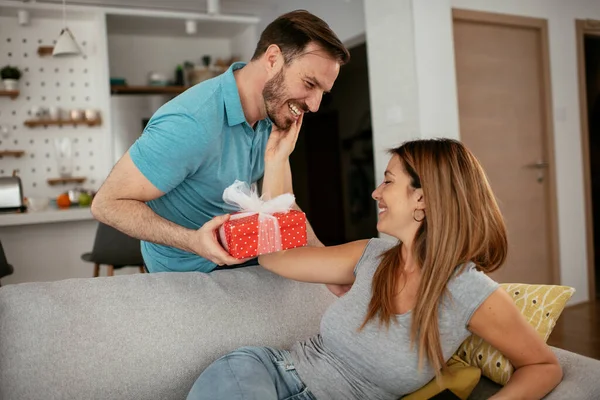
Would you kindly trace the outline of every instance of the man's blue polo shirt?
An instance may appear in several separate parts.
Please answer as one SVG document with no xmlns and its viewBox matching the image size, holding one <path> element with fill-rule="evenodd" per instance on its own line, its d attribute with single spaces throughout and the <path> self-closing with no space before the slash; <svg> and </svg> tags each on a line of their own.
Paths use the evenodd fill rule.
<svg viewBox="0 0 600 400">
<path fill-rule="evenodd" d="M 129 150 L 131 159 L 144 176 L 165 195 L 146 204 L 159 215 L 179 225 L 196 230 L 215 216 L 234 211 L 232 207 L 222 201 L 223 190 L 237 180 L 254 183 L 264 175 L 264 156 L 266 144 L 271 131 L 271 122 L 267 119 L 259 121 L 254 129 L 246 122 L 233 71 L 243 67 L 245 63 L 234 63 L 224 74 L 194 86 L 161 107 L 151 118 L 142 134 Z M 142 252 L 149 272 L 174 271 L 198 271 L 209 272 L 216 268 L 215 264 L 194 254 L 175 248 L 142 241 Z"/>
</svg>

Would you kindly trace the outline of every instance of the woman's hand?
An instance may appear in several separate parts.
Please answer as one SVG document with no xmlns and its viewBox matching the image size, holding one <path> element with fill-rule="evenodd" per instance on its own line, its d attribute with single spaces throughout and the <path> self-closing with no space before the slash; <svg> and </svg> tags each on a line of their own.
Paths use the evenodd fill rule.
<svg viewBox="0 0 600 400">
<path fill-rule="evenodd" d="M 285 131 L 280 130 L 273 125 L 273 127 L 266 146 L 265 153 L 265 164 L 274 163 L 282 163 L 286 162 L 293 151 L 295 147 L 301 127 L 303 119 L 303 113 L 292 125 L 289 130 Z"/>
</svg>

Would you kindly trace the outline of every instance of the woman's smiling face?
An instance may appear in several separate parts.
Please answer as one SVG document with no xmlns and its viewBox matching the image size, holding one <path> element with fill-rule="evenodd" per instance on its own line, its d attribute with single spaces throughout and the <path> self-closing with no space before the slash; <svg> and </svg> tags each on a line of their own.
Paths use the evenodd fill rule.
<svg viewBox="0 0 600 400">
<path fill-rule="evenodd" d="M 393 155 L 389 162 L 384 175 L 384 180 L 373 192 L 372 197 L 378 202 L 379 216 L 377 226 L 378 231 L 395 237 L 406 243 L 412 241 L 420 223 L 415 220 L 414 216 L 415 210 L 424 210 L 425 206 L 423 199 L 423 193 L 422 189 L 413 187 L 412 178 L 406 171 L 398 155 Z"/>
</svg>

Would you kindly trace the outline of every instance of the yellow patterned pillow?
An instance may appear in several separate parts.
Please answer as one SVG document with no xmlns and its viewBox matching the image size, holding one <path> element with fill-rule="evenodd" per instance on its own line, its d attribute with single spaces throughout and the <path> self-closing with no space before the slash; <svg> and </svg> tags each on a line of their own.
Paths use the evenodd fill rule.
<svg viewBox="0 0 600 400">
<path fill-rule="evenodd" d="M 462 400 L 466 400 L 470 395 L 480 380 L 481 370 L 476 367 L 470 366 L 454 354 L 446 364 L 448 368 L 445 372 L 442 372 L 441 383 L 439 385 L 435 378 L 423 387 L 416 391 L 403 397 L 402 400 L 424 400 L 429 399 L 440 393 L 446 389 L 448 389 Z"/>
<path fill-rule="evenodd" d="M 499 286 L 506 290 L 513 299 L 516 305 L 528 322 L 532 325 L 543 340 L 546 342 L 567 302 L 576 290 L 571 287 L 551 285 L 502 284 Z M 473 366 L 477 366 L 482 370 L 482 374 L 493 381 L 502 385 L 506 384 L 514 372 L 514 368 L 506 357 L 481 338 L 473 334 L 462 343 L 456 353 L 460 358 Z"/>
</svg>

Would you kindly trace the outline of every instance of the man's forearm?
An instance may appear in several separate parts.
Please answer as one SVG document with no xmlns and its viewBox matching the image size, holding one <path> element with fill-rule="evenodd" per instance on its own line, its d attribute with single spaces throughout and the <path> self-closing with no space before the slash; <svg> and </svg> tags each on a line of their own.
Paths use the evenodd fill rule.
<svg viewBox="0 0 600 400">
<path fill-rule="evenodd" d="M 263 181 L 263 188 L 262 193 L 267 194 L 272 198 L 285 193 L 293 193 L 292 177 L 289 159 L 287 159 L 284 164 L 272 163 L 266 163 Z M 323 245 L 318 239 L 310 223 L 307 220 L 307 240 L 308 246 L 318 247 Z M 292 208 L 298 211 L 302 211 L 298 205 L 295 202 Z"/>
<path fill-rule="evenodd" d="M 288 158 L 284 167 L 283 172 L 283 185 L 284 193 L 293 193 L 292 175 L 290 162 Z"/>
<path fill-rule="evenodd" d="M 285 193 L 291 193 L 291 191 L 286 191 L 285 176 L 285 163 L 268 162 L 265 166 L 265 170 L 263 178 L 261 194 L 267 199 L 271 199 Z"/>
<path fill-rule="evenodd" d="M 94 201 L 92 204 L 92 213 L 96 219 L 121 231 L 128 235 L 142 240 L 178 248 L 186 251 L 193 252 L 190 246 L 191 238 L 194 231 L 183 227 L 165 219 L 158 215 L 143 202 L 135 200 L 129 200 L 121 199 L 119 200 L 106 200 Z"/>
</svg>

